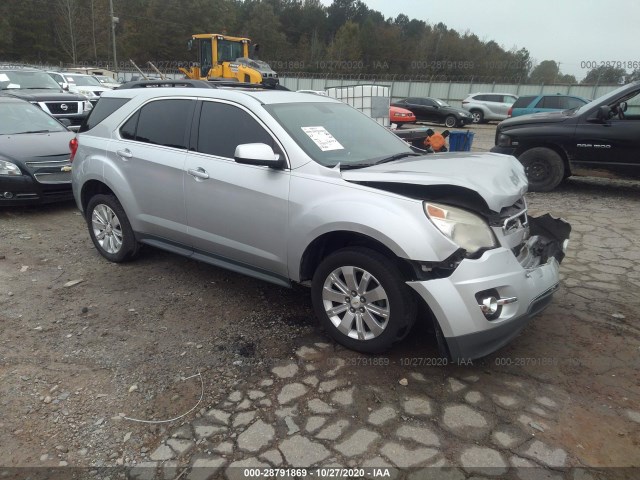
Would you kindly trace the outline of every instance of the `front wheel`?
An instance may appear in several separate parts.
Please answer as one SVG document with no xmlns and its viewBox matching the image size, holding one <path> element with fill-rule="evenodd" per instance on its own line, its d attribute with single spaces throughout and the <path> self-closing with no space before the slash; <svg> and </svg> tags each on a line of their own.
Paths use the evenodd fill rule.
<svg viewBox="0 0 640 480">
<path fill-rule="evenodd" d="M 139 246 L 127 217 L 122 206 L 114 195 L 99 194 L 91 198 L 87 206 L 86 219 L 90 235 L 95 247 L 101 255 L 110 261 L 118 263 L 132 259 L 136 254 Z"/>
<path fill-rule="evenodd" d="M 560 155 L 552 149 L 544 147 L 534 147 L 521 154 L 518 158 L 523 165 L 529 182 L 529 190 L 543 192 L 551 191 L 559 185 L 565 176 L 565 168 L 564 163 Z"/>
<path fill-rule="evenodd" d="M 321 262 L 314 275 L 312 282 L 312 301 L 315 312 L 325 330 L 339 343 L 350 349 L 366 353 L 381 353 L 406 336 L 415 321 L 416 315 L 416 302 L 395 264 L 386 257 L 376 251 L 365 248 L 344 248 L 330 255 Z"/>
<path fill-rule="evenodd" d="M 453 128 L 456 126 L 457 122 L 456 116 L 450 115 L 446 117 L 445 122 L 445 126 L 449 128 Z"/>
</svg>

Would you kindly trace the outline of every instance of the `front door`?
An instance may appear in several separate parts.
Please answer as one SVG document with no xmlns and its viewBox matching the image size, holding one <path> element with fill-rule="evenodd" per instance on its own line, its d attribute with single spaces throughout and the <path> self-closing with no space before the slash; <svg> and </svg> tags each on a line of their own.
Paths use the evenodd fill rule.
<svg viewBox="0 0 640 480">
<path fill-rule="evenodd" d="M 286 256 L 288 221 L 289 169 L 277 170 L 266 167 L 240 164 L 233 160 L 236 145 L 250 143 L 265 143 L 282 155 L 281 149 L 267 130 L 254 116 L 239 106 L 215 101 L 203 101 L 199 117 L 195 147 L 187 154 L 185 166 L 185 190 L 188 226 L 195 258 L 222 264 L 241 272 L 263 278 L 276 277 L 285 283 L 288 276 Z"/>
<path fill-rule="evenodd" d="M 640 88 L 617 99 L 609 105 L 615 113 L 614 117 L 608 121 L 602 122 L 589 122 L 584 115 L 580 120 L 576 129 L 575 147 L 576 155 L 573 164 L 579 168 L 599 169 L 626 176 L 640 177 Z"/>
</svg>

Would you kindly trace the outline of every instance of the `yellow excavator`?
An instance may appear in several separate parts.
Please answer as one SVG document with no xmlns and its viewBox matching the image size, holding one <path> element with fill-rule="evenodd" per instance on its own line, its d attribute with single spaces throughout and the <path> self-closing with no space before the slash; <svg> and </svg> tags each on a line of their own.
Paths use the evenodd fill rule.
<svg viewBox="0 0 640 480">
<path fill-rule="evenodd" d="M 258 45 L 252 45 L 250 38 L 229 36 L 220 34 L 194 34 L 188 44 L 189 49 L 197 49 L 198 59 L 198 64 L 188 68 L 179 68 L 189 79 L 212 80 L 229 80 L 250 83 L 263 84 L 274 87 L 279 83 L 277 74 L 267 63 L 254 58 L 258 49 Z"/>
</svg>

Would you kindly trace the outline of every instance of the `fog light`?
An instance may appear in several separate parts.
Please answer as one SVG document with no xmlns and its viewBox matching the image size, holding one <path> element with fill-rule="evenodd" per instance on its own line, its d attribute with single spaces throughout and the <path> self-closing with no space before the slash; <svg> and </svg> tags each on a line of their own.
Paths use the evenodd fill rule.
<svg viewBox="0 0 640 480">
<path fill-rule="evenodd" d="M 3 195 L 4 198 L 9 199 L 13 198 L 13 196 L 14 196 L 12 192 L 4 192 Z"/>
<path fill-rule="evenodd" d="M 479 292 L 475 295 L 480 309 L 487 320 L 494 320 L 500 317 L 503 305 L 514 303 L 518 301 L 518 297 L 511 297 L 501 298 L 496 288 Z"/>
<path fill-rule="evenodd" d="M 498 303 L 498 299 L 492 296 L 484 299 L 482 304 L 478 306 L 480 307 L 485 316 L 493 316 L 497 312 L 499 307 Z"/>
</svg>

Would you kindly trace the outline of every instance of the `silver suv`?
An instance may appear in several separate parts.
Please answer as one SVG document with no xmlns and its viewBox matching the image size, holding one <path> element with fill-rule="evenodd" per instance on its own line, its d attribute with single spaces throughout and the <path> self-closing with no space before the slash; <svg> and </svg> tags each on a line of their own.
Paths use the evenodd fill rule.
<svg viewBox="0 0 640 480">
<path fill-rule="evenodd" d="M 86 219 L 91 239 L 102 256 L 115 263 L 133 259 L 142 243 L 285 286 L 297 283 L 310 286 L 313 308 L 324 328 L 341 344 L 360 352 L 379 353 L 407 335 L 417 318 L 432 322 L 441 352 L 455 358 L 479 358 L 506 344 L 548 303 L 559 282 L 559 266 L 570 228 L 565 222 L 548 217 L 529 218 L 523 196 L 528 186 L 522 165 L 513 157 L 493 154 L 420 155 L 392 133 L 349 105 L 326 97 L 283 91 L 220 87 L 216 88 L 156 88 L 120 90 L 104 93 L 72 146 L 74 196 Z"/>
<path fill-rule="evenodd" d="M 462 108 L 470 112 L 473 119 L 473 123 L 481 123 L 489 121 L 501 121 L 507 118 L 509 109 L 518 98 L 517 95 L 506 93 L 476 93 L 470 95 L 462 101 Z"/>
</svg>

